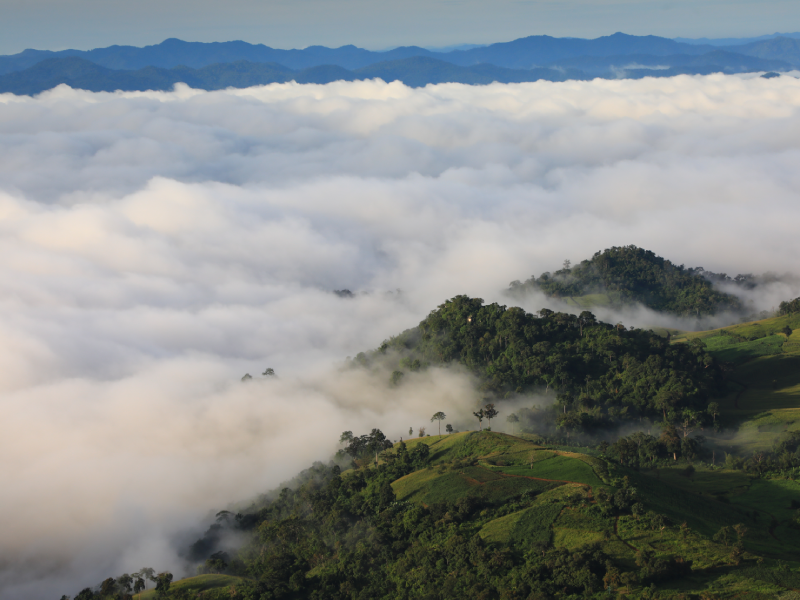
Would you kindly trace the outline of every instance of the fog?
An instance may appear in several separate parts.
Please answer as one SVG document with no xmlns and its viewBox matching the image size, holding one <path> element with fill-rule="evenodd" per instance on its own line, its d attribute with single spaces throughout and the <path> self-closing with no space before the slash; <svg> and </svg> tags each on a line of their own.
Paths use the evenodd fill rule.
<svg viewBox="0 0 800 600">
<path fill-rule="evenodd" d="M 637 244 L 678 263 L 732 274 L 794 271 L 799 252 L 800 82 L 792 77 L 770 78 L 720 76 L 483 86 L 442 85 L 416 89 L 379 81 L 309 85 L 284 84 L 208 93 L 180 86 L 172 93 L 90 93 L 60 87 L 34 98 L 0 95 L 0 452 L 3 457 L 0 509 L 5 516 L 0 543 L 0 595 L 16 599 L 58 597 L 143 566 L 182 572 L 171 541 L 211 512 L 268 490 L 318 459 L 330 458 L 344 429 L 360 434 L 378 426 L 393 439 L 429 423 L 431 413 L 442 409 L 454 425 L 464 422 L 476 399 L 468 376 L 443 369 L 415 375 L 397 389 L 388 389 L 385 374 L 342 370 L 346 359 L 415 324 L 446 299 L 464 293 L 511 305 L 504 292 L 510 282 L 579 261 L 611 245 Z M 791 282 L 747 298 L 759 311 L 800 292 Z M 633 325 L 665 324 L 657 314 L 597 314 Z M 525 307 L 536 311 L 552 301 L 533 297 Z M 351 300 L 331 293 L 346 287 L 356 294 Z M 278 378 L 259 375 L 270 366 Z"/>
</svg>

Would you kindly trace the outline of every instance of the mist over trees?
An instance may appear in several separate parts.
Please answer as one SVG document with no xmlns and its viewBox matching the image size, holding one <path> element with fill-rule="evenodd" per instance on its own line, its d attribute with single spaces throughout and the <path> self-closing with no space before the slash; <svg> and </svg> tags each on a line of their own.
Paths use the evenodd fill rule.
<svg viewBox="0 0 800 600">
<path fill-rule="evenodd" d="M 360 355 L 353 364 L 364 365 L 376 360 L 387 360 L 397 366 L 418 362 L 423 366 L 459 364 L 478 376 L 479 392 L 498 401 L 536 392 L 550 395 L 557 406 L 557 426 L 563 430 L 579 432 L 614 426 L 627 420 L 647 417 L 676 423 L 690 413 L 705 414 L 710 399 L 724 390 L 723 372 L 713 357 L 705 351 L 702 343 L 674 344 L 652 332 L 599 322 L 587 310 L 578 316 L 543 309 L 535 316 L 520 308 L 484 303 L 482 299 L 458 296 L 441 305 L 416 327 L 386 341 L 373 353 Z M 493 401 L 474 413 L 478 427 L 495 416 Z"/>
<path fill-rule="evenodd" d="M 555 298 L 568 298 L 596 294 L 608 294 L 612 304 L 620 305 L 639 303 L 651 309 L 676 315 L 702 317 L 728 310 L 739 310 L 743 307 L 737 297 L 716 290 L 702 267 L 690 268 L 674 264 L 650 251 L 631 245 L 598 251 L 590 258 L 572 266 L 570 261 L 565 261 L 563 268 L 552 273 L 546 272 L 538 277 L 532 277 L 523 282 L 515 281 L 510 284 L 509 293 L 514 297 L 520 297 L 526 292 L 536 290 Z"/>
</svg>

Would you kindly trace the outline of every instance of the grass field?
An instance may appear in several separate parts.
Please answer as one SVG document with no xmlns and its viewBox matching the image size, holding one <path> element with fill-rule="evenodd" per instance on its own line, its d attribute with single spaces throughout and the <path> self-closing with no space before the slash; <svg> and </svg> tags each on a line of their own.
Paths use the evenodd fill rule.
<svg viewBox="0 0 800 600">
<path fill-rule="evenodd" d="M 232 576 L 215 574 L 206 574 L 174 581 L 170 587 L 170 590 L 185 590 L 192 593 L 193 597 L 199 593 L 211 590 L 220 590 L 224 588 L 234 587 L 244 579 Z M 141 600 L 155 600 L 157 596 L 154 589 L 150 589 L 141 594 Z M 225 589 L 223 594 L 228 595 L 228 590 Z M 140 596 L 136 595 L 134 600 L 139 600 Z"/>
<path fill-rule="evenodd" d="M 581 489 L 571 485 L 567 485 L 544 492 L 537 496 L 532 506 L 486 523 L 478 533 L 488 542 L 511 542 L 527 548 L 536 543 L 549 543 L 553 535 L 552 525 L 563 511 L 566 502 L 572 501 L 567 498 L 585 494 Z"/>
<path fill-rule="evenodd" d="M 478 498 L 489 504 L 498 504 L 527 492 L 538 493 L 560 485 L 559 483 L 544 482 L 520 477 L 508 477 L 499 472 L 495 472 L 479 467 L 466 467 L 440 473 L 438 469 L 424 469 L 410 474 L 396 481 L 392 485 L 398 500 L 416 502 L 428 505 L 433 503 L 454 502 L 465 496 Z"/>
<path fill-rule="evenodd" d="M 540 460 L 532 463 L 532 465 L 505 467 L 498 467 L 498 470 L 508 474 L 529 477 L 576 482 L 588 484 L 592 486 L 603 484 L 590 465 L 580 459 L 559 455 L 554 455 L 544 460 Z"/>
<path fill-rule="evenodd" d="M 703 339 L 708 351 L 720 361 L 734 364 L 734 370 L 728 374 L 728 395 L 718 401 L 721 409 L 720 422 L 726 430 L 721 434 L 704 432 L 710 443 L 721 451 L 745 453 L 768 449 L 774 443 L 776 435 L 783 431 L 800 430 L 800 314 L 796 314 L 734 325 L 719 329 L 699 332 L 671 332 L 674 343 L 683 343 L 695 338 Z M 788 337 L 783 331 L 787 326 L 793 331 Z"/>
<path fill-rule="evenodd" d="M 741 472 L 719 469 L 709 469 L 698 465 L 694 474 L 689 479 L 681 474 L 682 468 L 662 468 L 655 472 L 636 476 L 635 486 L 643 492 L 647 499 L 646 505 L 667 516 L 675 523 L 687 522 L 692 530 L 708 538 L 725 525 L 742 523 L 748 527 L 749 532 L 744 546 L 750 551 L 769 556 L 780 556 L 800 561 L 800 533 L 795 529 L 787 530 L 787 535 L 777 536 L 775 527 L 785 525 L 793 517 L 790 501 L 800 499 L 800 483 L 795 481 L 756 479 Z"/>
</svg>

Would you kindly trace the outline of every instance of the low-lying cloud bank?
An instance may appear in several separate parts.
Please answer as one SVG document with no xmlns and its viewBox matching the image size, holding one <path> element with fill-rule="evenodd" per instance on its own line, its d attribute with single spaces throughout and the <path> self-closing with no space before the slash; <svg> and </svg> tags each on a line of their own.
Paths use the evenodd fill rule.
<svg viewBox="0 0 800 600">
<path fill-rule="evenodd" d="M 170 545 L 172 536 L 211 511 L 269 488 L 335 450 L 339 432 L 380 427 L 394 439 L 427 423 L 433 411 L 444 410 L 456 423 L 475 399 L 467 376 L 439 371 L 389 391 L 384 377 L 338 370 L 345 359 L 416 323 L 445 299 L 461 292 L 508 304 L 502 293 L 510 281 L 554 269 L 612 245 L 637 244 L 680 263 L 729 273 L 794 271 L 799 250 L 800 83 L 796 79 L 711 76 L 649 80 L 412 88 L 376 81 L 305 86 L 290 84 L 208 93 L 180 87 L 173 93 L 92 94 L 61 87 L 35 98 L 0 96 L 0 453 L 4 458 L 0 508 L 6 517 L 0 539 L 0 595 L 23 599 L 72 594 L 106 576 L 147 566 L 180 569 Z M 266 366 L 276 369 L 278 380 L 257 380 Z M 351 300 L 330 293 L 344 287 L 357 293 Z M 250 385 L 239 382 L 245 371 L 257 377 Z M 773 297 L 755 298 L 768 310 Z"/>
</svg>

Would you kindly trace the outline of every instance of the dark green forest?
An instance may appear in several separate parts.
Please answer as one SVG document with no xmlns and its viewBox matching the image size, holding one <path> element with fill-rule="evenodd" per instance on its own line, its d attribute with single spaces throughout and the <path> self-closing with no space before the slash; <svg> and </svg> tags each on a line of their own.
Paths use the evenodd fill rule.
<svg viewBox="0 0 800 600">
<path fill-rule="evenodd" d="M 703 317 L 725 311 L 736 311 L 742 308 L 740 301 L 734 296 L 715 290 L 702 267 L 690 268 L 674 264 L 650 251 L 632 245 L 611 248 L 595 253 L 593 257 L 573 266 L 567 262 L 561 270 L 530 278 L 524 282 L 515 281 L 510 284 L 509 292 L 516 298 L 527 291 L 536 290 L 555 298 L 572 298 L 595 294 L 608 294 L 612 304 L 640 303 L 654 310 L 681 316 Z"/>
<path fill-rule="evenodd" d="M 580 432 L 611 427 L 625 421 L 644 417 L 675 422 L 687 418 L 700 422 L 708 420 L 707 409 L 710 399 L 725 390 L 724 373 L 700 340 L 689 344 L 673 344 L 653 332 L 600 322 L 588 310 L 576 315 L 542 309 L 537 316 L 516 307 L 509 308 L 496 304 L 485 305 L 481 299 L 457 296 L 432 311 L 418 326 L 386 341 L 375 352 L 359 354 L 354 360 L 355 365 L 369 366 L 372 362 L 388 359 L 394 370 L 393 380 L 400 383 L 405 374 L 434 365 L 461 365 L 478 377 L 480 393 L 486 398 L 501 400 L 532 392 L 555 395 L 556 405 L 549 411 L 542 411 L 536 420 L 541 428 L 553 422 L 563 431 Z"/>
</svg>

